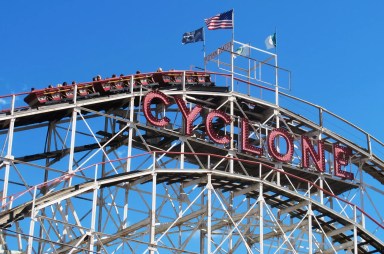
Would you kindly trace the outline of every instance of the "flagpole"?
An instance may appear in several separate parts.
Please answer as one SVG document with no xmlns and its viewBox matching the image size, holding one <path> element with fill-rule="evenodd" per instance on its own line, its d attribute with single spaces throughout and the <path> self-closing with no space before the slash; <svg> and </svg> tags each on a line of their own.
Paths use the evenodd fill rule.
<svg viewBox="0 0 384 254">
<path fill-rule="evenodd" d="M 232 9 L 232 35 L 231 52 L 231 71 L 232 75 L 231 80 L 231 90 L 233 93 L 234 89 L 234 77 L 233 79 L 234 71 L 234 26 L 235 28 L 234 19 L 234 9 Z"/>
<path fill-rule="evenodd" d="M 231 92 L 234 92 L 234 9 L 232 9 L 232 31 L 231 60 Z M 231 140 L 230 145 L 230 158 L 233 158 L 234 154 L 233 155 L 234 149 L 234 144 L 235 140 L 233 139 L 235 138 L 234 133 L 234 121 L 231 121 L 230 128 L 230 136 Z M 232 118 L 234 115 L 234 101 L 230 99 L 230 114 Z M 230 159 L 230 163 L 229 168 L 230 173 L 234 173 L 234 161 Z M 230 248 L 232 248 L 232 236 L 229 241 L 230 243 Z"/>
<path fill-rule="evenodd" d="M 277 29 L 275 26 L 275 34 L 274 32 L 275 40 L 275 53 L 277 56 Z"/>
<path fill-rule="evenodd" d="M 276 102 L 276 106 L 279 106 L 279 91 L 278 74 L 278 64 L 277 47 L 277 30 L 275 26 L 275 31 L 274 35 L 275 39 L 275 80 L 276 88 L 275 86 L 276 99 L 275 97 Z M 278 129 L 279 127 L 279 118 L 277 115 L 276 120 L 276 125 Z"/>
<path fill-rule="evenodd" d="M 206 71 L 206 63 L 205 59 L 206 55 L 206 49 L 205 45 L 206 47 L 205 41 L 206 39 L 205 30 L 203 26 L 203 55 L 204 67 L 204 71 Z"/>
<path fill-rule="evenodd" d="M 234 9 L 232 9 L 233 13 L 232 11 L 232 27 L 233 25 L 232 30 L 232 42 L 234 42 L 234 29 L 235 25 L 234 20 L 234 13 L 235 15 Z"/>
</svg>

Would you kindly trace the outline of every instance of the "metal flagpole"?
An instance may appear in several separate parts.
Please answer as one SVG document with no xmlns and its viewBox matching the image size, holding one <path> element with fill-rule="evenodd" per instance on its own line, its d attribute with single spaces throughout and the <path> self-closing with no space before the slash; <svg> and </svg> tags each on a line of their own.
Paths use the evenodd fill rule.
<svg viewBox="0 0 384 254">
<path fill-rule="evenodd" d="M 206 55 L 206 46 L 205 41 L 206 39 L 205 30 L 203 26 L 203 55 L 204 67 L 204 71 L 206 71 L 206 63 L 205 59 Z"/>
<path fill-rule="evenodd" d="M 231 82 L 231 90 L 233 93 L 234 89 L 234 80 L 233 76 L 234 72 L 234 41 L 234 9 L 232 9 L 232 35 L 231 52 L 231 75 L 232 73 Z"/>
<path fill-rule="evenodd" d="M 275 53 L 277 56 L 277 29 L 275 26 L 274 38 L 275 36 Z"/>
<path fill-rule="evenodd" d="M 231 92 L 234 92 L 234 9 L 232 9 L 232 34 L 231 55 Z M 234 119 L 232 119 L 230 126 L 230 133 L 231 138 L 230 145 L 230 158 L 234 158 L 234 149 L 235 151 L 234 142 L 234 137 L 235 139 L 234 131 L 235 133 L 234 126 Z M 234 104 L 233 95 L 230 99 L 230 110 L 231 118 L 233 118 L 234 114 Z M 234 161 L 230 159 L 230 173 L 234 174 Z M 233 240 L 232 236 L 230 236 L 229 243 L 229 248 L 230 252 L 232 252 L 232 248 Z M 231 198 L 230 201 L 230 205 L 232 208 L 233 204 L 233 198 Z M 233 193 L 232 191 L 230 197 L 233 197 Z"/>
<path fill-rule="evenodd" d="M 232 34 L 231 53 L 231 92 L 234 92 L 234 9 L 232 9 Z M 234 121 L 231 121 L 230 130 L 231 135 L 230 148 L 230 157 L 233 157 L 234 145 Z M 234 114 L 234 102 L 232 99 L 230 102 L 230 112 L 232 118 Z M 234 171 L 234 164 L 233 160 L 230 160 L 230 173 L 233 173 Z"/>
<path fill-rule="evenodd" d="M 274 35 L 275 39 L 275 78 L 276 94 L 276 105 L 279 106 L 279 92 L 278 75 L 278 64 L 277 47 L 277 43 L 276 28 L 275 26 L 275 31 Z M 279 129 L 279 126 L 278 127 Z"/>
</svg>

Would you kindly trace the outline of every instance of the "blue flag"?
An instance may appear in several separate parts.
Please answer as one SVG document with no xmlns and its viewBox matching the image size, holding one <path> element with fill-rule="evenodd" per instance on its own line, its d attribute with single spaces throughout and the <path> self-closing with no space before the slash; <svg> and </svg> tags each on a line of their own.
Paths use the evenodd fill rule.
<svg viewBox="0 0 384 254">
<path fill-rule="evenodd" d="M 193 43 L 200 41 L 204 41 L 204 38 L 203 27 L 200 28 L 194 31 L 184 33 L 182 39 L 182 44 Z"/>
</svg>

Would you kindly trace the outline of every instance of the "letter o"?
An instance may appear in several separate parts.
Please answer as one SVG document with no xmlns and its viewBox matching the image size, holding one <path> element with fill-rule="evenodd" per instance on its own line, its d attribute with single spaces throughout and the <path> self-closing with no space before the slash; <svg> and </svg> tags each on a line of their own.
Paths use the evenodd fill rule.
<svg viewBox="0 0 384 254">
<path fill-rule="evenodd" d="M 283 162 L 290 162 L 292 159 L 294 150 L 293 139 L 291 135 L 284 129 L 280 128 L 278 128 L 271 131 L 268 136 L 268 152 L 275 160 Z M 286 142 L 287 147 L 287 151 L 286 154 L 282 154 L 278 152 L 276 148 L 276 144 L 275 139 L 279 136 L 281 136 Z"/>
</svg>

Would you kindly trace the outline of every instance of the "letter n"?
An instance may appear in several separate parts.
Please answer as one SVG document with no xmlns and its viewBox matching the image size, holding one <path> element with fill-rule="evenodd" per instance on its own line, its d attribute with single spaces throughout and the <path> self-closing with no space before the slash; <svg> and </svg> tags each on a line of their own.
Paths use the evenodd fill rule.
<svg viewBox="0 0 384 254">
<path fill-rule="evenodd" d="M 325 143 L 321 140 L 318 141 L 318 150 L 317 154 L 311 142 L 309 137 L 303 135 L 301 139 L 302 151 L 302 167 L 305 168 L 309 168 L 309 158 L 311 157 L 314 163 L 316 169 L 320 172 L 324 172 L 325 170 L 325 162 L 324 149 L 323 144 Z"/>
</svg>

